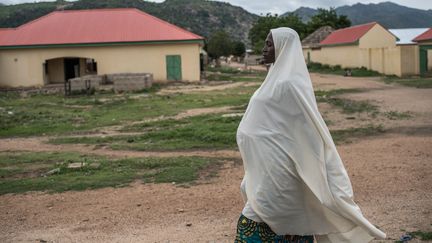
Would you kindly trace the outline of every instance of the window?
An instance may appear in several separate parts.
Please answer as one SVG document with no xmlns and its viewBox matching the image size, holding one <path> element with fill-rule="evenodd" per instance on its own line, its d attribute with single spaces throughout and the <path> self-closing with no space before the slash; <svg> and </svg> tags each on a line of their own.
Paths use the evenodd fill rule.
<svg viewBox="0 0 432 243">
<path fill-rule="evenodd" d="M 86 73 L 97 73 L 97 64 L 94 59 L 86 59 Z"/>
</svg>

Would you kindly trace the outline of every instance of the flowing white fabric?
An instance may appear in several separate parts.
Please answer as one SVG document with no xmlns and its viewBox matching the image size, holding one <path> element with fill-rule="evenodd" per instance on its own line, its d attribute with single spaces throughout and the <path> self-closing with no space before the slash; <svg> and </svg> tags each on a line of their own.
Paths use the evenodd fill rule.
<svg viewBox="0 0 432 243">
<path fill-rule="evenodd" d="M 310 77 L 304 59 L 298 34 L 290 28 L 271 29 L 276 52 L 276 61 L 270 68 L 265 81 L 253 95 L 237 131 L 237 142 L 244 162 L 245 174 L 241 185 L 243 198 L 249 203 L 255 213 L 279 235 L 289 234 L 294 235 L 315 235 L 318 242 L 345 242 L 364 243 L 376 238 L 384 239 L 386 235 L 375 227 L 363 216 L 359 207 L 354 203 L 351 183 L 328 129 L 318 110 Z"/>
</svg>

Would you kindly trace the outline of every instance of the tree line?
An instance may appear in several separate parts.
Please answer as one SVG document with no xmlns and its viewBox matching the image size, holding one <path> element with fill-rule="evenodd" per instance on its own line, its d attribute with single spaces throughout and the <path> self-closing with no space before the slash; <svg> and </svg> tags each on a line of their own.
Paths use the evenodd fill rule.
<svg viewBox="0 0 432 243">
<path fill-rule="evenodd" d="M 289 27 L 297 31 L 301 39 L 306 37 L 321 27 L 326 26 L 330 26 L 336 29 L 345 28 L 351 26 L 351 22 L 346 15 L 338 15 L 333 7 L 328 10 L 320 8 L 317 14 L 311 17 L 311 19 L 306 23 L 302 22 L 301 18 L 297 14 L 292 13 L 282 16 L 268 14 L 265 16 L 258 19 L 249 32 L 249 37 L 251 44 L 251 49 L 257 54 L 261 53 L 266 37 L 271 29 L 281 27 Z M 206 49 L 210 57 L 215 58 L 222 56 L 233 55 L 240 56 L 245 53 L 244 44 L 233 41 L 231 37 L 225 32 L 221 30 L 211 35 L 207 42 Z"/>
</svg>

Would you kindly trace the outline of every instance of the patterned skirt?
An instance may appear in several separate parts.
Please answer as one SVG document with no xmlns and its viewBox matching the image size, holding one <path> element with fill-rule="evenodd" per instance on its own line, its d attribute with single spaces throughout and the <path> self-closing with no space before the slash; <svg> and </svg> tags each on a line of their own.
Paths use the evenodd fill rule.
<svg viewBox="0 0 432 243">
<path fill-rule="evenodd" d="M 238 221 L 237 228 L 237 233 L 235 243 L 261 243 L 259 242 L 268 243 L 314 243 L 314 237 L 312 236 L 286 235 L 282 236 L 277 234 L 273 232 L 267 224 L 263 222 L 256 222 L 245 217 L 246 216 L 241 215 Z"/>
</svg>

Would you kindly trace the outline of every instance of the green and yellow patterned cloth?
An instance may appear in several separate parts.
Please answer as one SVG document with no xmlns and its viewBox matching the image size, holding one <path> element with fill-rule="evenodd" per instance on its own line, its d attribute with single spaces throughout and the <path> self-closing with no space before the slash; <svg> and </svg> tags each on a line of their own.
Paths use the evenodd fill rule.
<svg viewBox="0 0 432 243">
<path fill-rule="evenodd" d="M 273 232 L 267 224 L 263 222 L 256 222 L 245 217 L 246 216 L 241 215 L 238 221 L 237 228 L 237 233 L 235 243 L 297 243 L 314 243 L 314 236 L 298 236 L 284 235 L 286 236 L 278 235 Z"/>
</svg>

